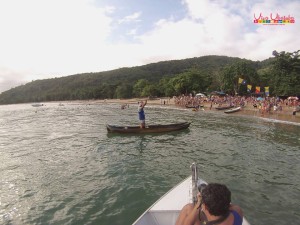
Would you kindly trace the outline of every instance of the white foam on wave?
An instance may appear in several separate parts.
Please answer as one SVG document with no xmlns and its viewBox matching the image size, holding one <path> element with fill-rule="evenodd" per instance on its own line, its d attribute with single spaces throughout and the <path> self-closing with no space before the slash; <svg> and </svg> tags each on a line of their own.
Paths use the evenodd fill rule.
<svg viewBox="0 0 300 225">
<path fill-rule="evenodd" d="M 260 118 L 263 120 L 269 122 L 280 123 L 293 125 L 297 126 L 300 126 L 300 123 L 289 121 L 275 119 L 269 118 Z"/>
</svg>

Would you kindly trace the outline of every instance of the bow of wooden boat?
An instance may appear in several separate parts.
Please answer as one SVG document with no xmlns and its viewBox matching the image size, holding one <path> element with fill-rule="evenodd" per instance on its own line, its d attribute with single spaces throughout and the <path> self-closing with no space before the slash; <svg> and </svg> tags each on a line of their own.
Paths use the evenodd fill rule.
<svg viewBox="0 0 300 225">
<path fill-rule="evenodd" d="M 231 113 L 237 112 L 241 110 L 241 107 L 235 107 L 237 108 L 234 108 L 224 111 L 224 113 L 228 113 L 226 114 Z"/>
</svg>

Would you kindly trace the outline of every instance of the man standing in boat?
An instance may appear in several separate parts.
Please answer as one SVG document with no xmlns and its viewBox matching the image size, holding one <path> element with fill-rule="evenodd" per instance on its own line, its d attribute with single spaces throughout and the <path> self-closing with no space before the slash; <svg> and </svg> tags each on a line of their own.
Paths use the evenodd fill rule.
<svg viewBox="0 0 300 225">
<path fill-rule="evenodd" d="M 138 112 L 140 122 L 140 126 L 141 128 L 145 128 L 145 117 L 144 108 L 147 103 L 147 100 L 145 100 L 145 102 L 142 101 L 139 103 Z"/>
</svg>

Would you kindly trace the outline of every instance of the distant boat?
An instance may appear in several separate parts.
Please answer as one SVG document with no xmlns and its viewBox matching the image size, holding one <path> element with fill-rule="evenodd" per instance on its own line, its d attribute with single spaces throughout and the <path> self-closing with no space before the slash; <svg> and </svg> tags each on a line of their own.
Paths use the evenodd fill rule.
<svg viewBox="0 0 300 225">
<path fill-rule="evenodd" d="M 40 107 L 45 105 L 41 103 L 40 103 L 35 103 L 31 105 L 34 107 Z"/>
<path fill-rule="evenodd" d="M 161 125 L 149 125 L 144 128 L 140 128 L 140 126 L 124 126 L 110 125 L 106 125 L 107 131 L 110 133 L 155 133 L 159 133 L 175 131 L 185 129 L 189 127 L 190 123 L 188 122 L 182 122 L 184 123 L 180 123 Z"/>
<path fill-rule="evenodd" d="M 63 103 L 59 103 L 58 107 L 59 106 L 64 106 L 64 104 Z"/>
<path fill-rule="evenodd" d="M 229 109 L 235 107 L 232 105 L 228 105 L 224 106 L 219 106 L 215 108 L 218 110 L 222 110 Z"/>
<path fill-rule="evenodd" d="M 234 108 L 224 111 L 224 113 L 232 113 L 237 112 L 241 110 L 241 107 L 238 107 Z"/>
<path fill-rule="evenodd" d="M 194 108 L 199 109 L 200 107 L 202 108 L 205 106 L 203 105 L 194 105 L 196 106 L 192 105 L 187 105 L 184 107 L 189 108 Z"/>
</svg>

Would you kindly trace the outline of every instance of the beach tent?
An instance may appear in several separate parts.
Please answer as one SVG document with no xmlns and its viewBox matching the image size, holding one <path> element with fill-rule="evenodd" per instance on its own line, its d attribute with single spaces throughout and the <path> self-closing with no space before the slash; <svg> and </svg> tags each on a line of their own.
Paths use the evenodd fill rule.
<svg viewBox="0 0 300 225">
<path fill-rule="evenodd" d="M 213 95 L 225 96 L 227 94 L 222 91 L 214 91 L 210 94 Z"/>
<path fill-rule="evenodd" d="M 263 101 L 265 99 L 262 97 L 258 97 L 257 100 L 259 101 Z"/>
<path fill-rule="evenodd" d="M 288 100 L 299 100 L 298 97 L 295 97 L 292 96 L 288 97 Z"/>
<path fill-rule="evenodd" d="M 197 93 L 196 96 L 197 97 L 206 97 L 206 95 L 201 93 Z"/>
</svg>

